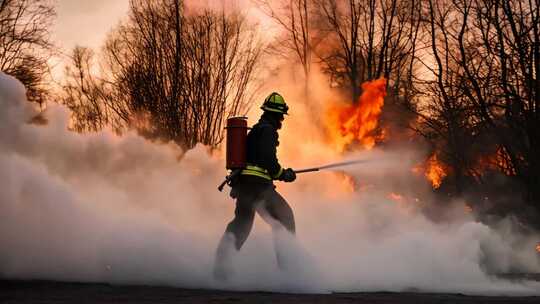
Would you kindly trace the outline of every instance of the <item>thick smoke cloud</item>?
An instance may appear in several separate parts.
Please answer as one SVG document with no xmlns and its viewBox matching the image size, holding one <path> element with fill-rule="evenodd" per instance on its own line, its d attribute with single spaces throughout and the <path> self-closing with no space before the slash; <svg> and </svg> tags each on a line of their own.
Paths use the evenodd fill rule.
<svg viewBox="0 0 540 304">
<path fill-rule="evenodd" d="M 290 271 L 279 271 L 276 265 L 270 229 L 257 218 L 251 237 L 234 261 L 236 272 L 228 283 L 216 282 L 211 275 L 214 251 L 223 230 L 233 213 L 233 204 L 227 196 L 215 190 L 224 175 L 222 156 L 214 155 L 201 145 L 185 153 L 172 145 L 154 144 L 132 133 L 120 137 L 108 131 L 83 135 L 67 131 L 69 116 L 64 107 L 52 106 L 47 111 L 48 125 L 36 125 L 27 122 L 36 114 L 25 100 L 23 86 L 11 77 L 0 73 L 0 278 L 29 278 L 126 283 L 162 284 L 185 287 L 304 292 L 410 290 L 480 294 L 540 294 L 540 285 L 535 282 L 510 283 L 487 275 L 485 271 L 500 272 L 515 270 L 526 272 L 540 272 L 538 257 L 533 250 L 533 240 L 522 237 L 507 229 L 493 229 L 462 215 L 441 225 L 430 221 L 414 208 L 388 199 L 388 189 L 379 186 L 350 192 L 343 175 L 329 172 L 300 176 L 297 183 L 277 186 L 295 209 L 298 231 L 297 241 L 286 235 L 276 235 L 276 244 L 288 253 Z M 414 185 L 403 182 L 399 174 L 414 155 L 374 151 L 366 154 L 349 156 L 385 160 L 352 168 L 348 173 L 360 180 L 381 181 L 414 189 Z M 301 159 L 303 149 L 296 147 L 297 157 Z"/>
</svg>

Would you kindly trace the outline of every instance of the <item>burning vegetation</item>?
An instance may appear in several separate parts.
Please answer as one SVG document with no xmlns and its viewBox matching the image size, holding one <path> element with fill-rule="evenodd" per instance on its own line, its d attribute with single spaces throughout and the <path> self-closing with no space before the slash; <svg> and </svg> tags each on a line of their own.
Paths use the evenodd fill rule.
<svg viewBox="0 0 540 304">
<path fill-rule="evenodd" d="M 517 171 L 512 167 L 510 157 L 504 147 L 499 146 L 493 154 L 484 155 L 479 158 L 475 167 L 473 170 L 473 175 L 478 179 L 488 171 L 497 171 L 502 173 L 507 176 L 515 176 Z"/>
<path fill-rule="evenodd" d="M 366 82 L 362 84 L 362 93 L 357 103 L 349 105 L 334 105 L 328 109 L 326 123 L 332 141 L 336 148 L 342 152 L 352 145 L 358 144 L 365 149 L 369 149 L 373 148 L 377 141 L 384 136 L 382 132 L 377 133 L 377 128 L 379 124 L 379 118 L 381 114 L 386 94 L 386 79 L 381 78 L 376 80 Z"/>
<path fill-rule="evenodd" d="M 442 182 L 447 175 L 446 171 L 443 164 L 437 159 L 437 154 L 433 154 L 426 162 L 425 176 L 431 183 L 434 189 L 440 188 Z"/>
<path fill-rule="evenodd" d="M 362 149 L 370 150 L 378 143 L 384 141 L 387 137 L 385 130 L 380 124 L 380 120 L 386 95 L 387 82 L 385 78 L 380 78 L 375 80 L 365 82 L 361 85 L 362 91 L 357 103 L 349 105 L 333 105 L 327 110 L 326 121 L 326 125 L 331 141 L 336 149 L 341 152 L 357 148 Z M 434 189 L 438 189 L 448 174 L 449 167 L 440 161 L 435 153 L 422 164 L 412 169 L 413 173 L 422 173 L 431 184 Z M 404 200 L 400 194 L 391 193 L 388 197 L 392 200 L 397 201 Z"/>
</svg>

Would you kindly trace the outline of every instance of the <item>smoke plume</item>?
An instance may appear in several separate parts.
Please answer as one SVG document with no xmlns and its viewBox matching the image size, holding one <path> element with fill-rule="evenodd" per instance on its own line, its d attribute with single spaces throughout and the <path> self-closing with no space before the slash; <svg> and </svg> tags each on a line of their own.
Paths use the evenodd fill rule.
<svg viewBox="0 0 540 304">
<path fill-rule="evenodd" d="M 422 215 L 416 205 L 387 197 L 395 189 L 411 194 L 422 190 L 422 185 L 407 179 L 404 173 L 415 160 L 415 152 L 374 150 L 340 157 L 328 151 L 315 135 L 292 131 L 305 124 L 298 116 L 286 122 L 282 153 L 289 152 L 283 159 L 290 166 L 301 166 L 351 158 L 370 159 L 374 162 L 346 169 L 345 173 L 325 172 L 300 175 L 296 183 L 277 186 L 295 210 L 298 234 L 296 240 L 288 235 L 275 235 L 276 246 L 287 253 L 289 270 L 280 271 L 276 265 L 271 230 L 258 218 L 252 234 L 234 261 L 235 272 L 230 281 L 224 283 L 213 280 L 211 272 L 215 248 L 227 223 L 233 216 L 234 203 L 227 195 L 215 190 L 224 175 L 223 157 L 200 146 L 188 151 L 182 151 L 174 145 L 152 143 L 133 133 L 118 136 L 109 131 L 87 134 L 68 132 L 69 115 L 63 106 L 50 106 L 46 113 L 47 125 L 28 123 L 36 113 L 25 99 L 25 91 L 21 84 L 10 76 L 0 75 L 0 278 L 46 279 L 95 282 L 161 284 L 184 287 L 301 292 L 408 290 L 478 294 L 540 294 L 540 285 L 534 282 L 508 282 L 486 274 L 511 271 L 540 272 L 540 267 L 533 240 L 515 233 L 510 221 L 497 230 L 475 221 L 461 210 L 458 201 L 454 217 L 438 224 Z M 349 176 L 360 182 L 360 186 L 352 185 Z"/>
</svg>

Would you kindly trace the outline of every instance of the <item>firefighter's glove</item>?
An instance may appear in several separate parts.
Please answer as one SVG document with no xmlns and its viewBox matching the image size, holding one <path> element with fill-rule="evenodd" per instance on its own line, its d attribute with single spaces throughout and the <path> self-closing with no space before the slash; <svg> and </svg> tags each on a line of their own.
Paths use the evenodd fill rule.
<svg viewBox="0 0 540 304">
<path fill-rule="evenodd" d="M 281 180 L 285 182 L 293 182 L 296 178 L 296 174 L 292 168 L 286 168 L 282 173 L 280 177 Z"/>
</svg>

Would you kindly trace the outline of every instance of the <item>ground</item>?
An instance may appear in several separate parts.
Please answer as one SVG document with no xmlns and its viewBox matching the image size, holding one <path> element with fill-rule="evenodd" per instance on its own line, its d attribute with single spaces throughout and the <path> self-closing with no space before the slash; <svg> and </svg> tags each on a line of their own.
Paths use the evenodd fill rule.
<svg viewBox="0 0 540 304">
<path fill-rule="evenodd" d="M 458 294 L 440 294 L 403 292 L 399 293 L 381 292 L 357 293 L 338 293 L 323 295 L 289 294 L 258 292 L 233 292 L 213 290 L 200 290 L 169 287 L 147 286 L 134 286 L 88 283 L 73 283 L 41 281 L 0 280 L 0 303 L 4 304 L 11 303 L 25 304 L 38 303 L 42 304 L 49 303 L 106 303 L 132 303 L 136 304 L 177 303 L 298 303 L 343 303 L 374 304 L 413 304 L 436 303 L 442 304 L 517 303 L 540 303 L 540 297 L 501 297 L 469 296 Z"/>
</svg>

